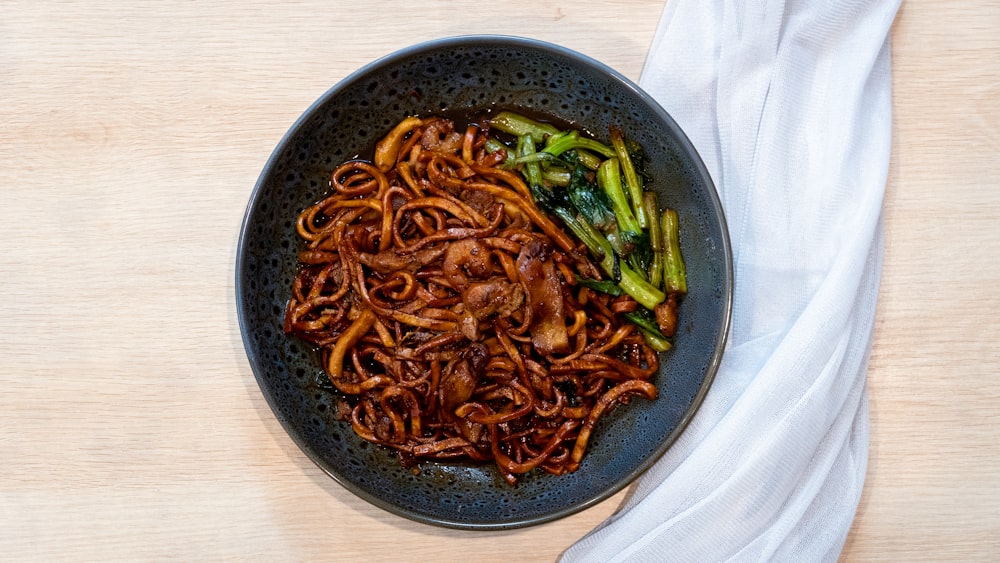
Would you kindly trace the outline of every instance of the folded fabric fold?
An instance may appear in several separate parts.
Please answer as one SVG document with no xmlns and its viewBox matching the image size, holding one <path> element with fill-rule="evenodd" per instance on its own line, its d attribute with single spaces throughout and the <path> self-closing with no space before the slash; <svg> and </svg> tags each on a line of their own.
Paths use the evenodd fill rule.
<svg viewBox="0 0 1000 563">
<path fill-rule="evenodd" d="M 621 510 L 565 552 L 565 561 L 684 561 L 835 560 L 843 547 L 861 495 L 867 463 L 868 416 L 865 386 L 882 255 L 881 211 L 891 144 L 891 91 L 888 37 L 900 0 L 797 1 L 771 2 L 670 0 L 665 8 L 639 84 L 679 122 L 701 154 L 716 183 L 727 217 L 734 250 L 735 291 L 731 341 L 707 399 L 677 443 L 643 476 Z"/>
</svg>

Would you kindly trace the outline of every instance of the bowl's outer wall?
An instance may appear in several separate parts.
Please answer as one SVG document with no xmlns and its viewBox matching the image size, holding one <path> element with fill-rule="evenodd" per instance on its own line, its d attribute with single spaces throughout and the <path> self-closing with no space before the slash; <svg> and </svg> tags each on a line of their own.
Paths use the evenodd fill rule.
<svg viewBox="0 0 1000 563">
<path fill-rule="evenodd" d="M 600 63 L 566 49 L 531 40 L 502 37 L 464 37 L 422 44 L 378 60 L 348 77 L 321 97 L 290 129 L 269 160 L 254 191 L 245 217 L 237 260 L 237 304 L 248 357 L 268 403 L 292 438 L 316 464 L 347 488 L 375 505 L 415 520 L 452 527 L 484 529 L 512 528 L 547 521 L 579 511 L 619 491 L 661 456 L 691 418 L 713 379 L 728 333 L 732 280 L 730 250 L 724 221 L 712 181 L 684 134 L 662 109 L 631 82 Z M 580 470 L 567 476 L 529 475 L 513 488 L 504 483 L 492 466 L 421 463 L 419 475 L 400 466 L 393 453 L 359 439 L 347 424 L 333 419 L 334 399 L 314 349 L 283 334 L 281 324 L 301 246 L 293 225 L 298 212 L 324 195 L 332 168 L 355 156 L 406 116 L 482 107 L 519 108 L 556 115 L 608 142 L 607 129 L 613 124 L 641 143 L 649 158 L 650 187 L 659 193 L 661 204 L 679 210 L 682 248 L 687 268 L 689 292 L 680 305 L 680 326 L 673 350 L 663 355 L 656 381 L 661 394 L 656 401 L 637 399 L 605 416 L 592 438 Z"/>
</svg>

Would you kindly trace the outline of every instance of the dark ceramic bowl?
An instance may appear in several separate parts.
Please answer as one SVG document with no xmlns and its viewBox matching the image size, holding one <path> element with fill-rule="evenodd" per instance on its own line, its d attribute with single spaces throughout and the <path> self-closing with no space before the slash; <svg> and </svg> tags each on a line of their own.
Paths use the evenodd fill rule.
<svg viewBox="0 0 1000 563">
<path fill-rule="evenodd" d="M 576 52 L 538 41 L 514 37 L 475 36 L 449 38 L 413 46 L 371 63 L 340 82 L 309 107 L 280 142 L 265 166 L 250 199 L 240 236 L 236 267 L 237 310 L 247 355 L 265 398 L 292 439 L 313 461 L 340 484 L 372 504 L 417 521 L 456 528 L 503 529 L 542 523 L 583 510 L 618 492 L 649 467 L 673 444 L 701 403 L 718 367 L 727 336 L 731 309 L 732 271 L 730 248 L 724 218 L 712 181 L 696 151 L 672 118 L 647 94 L 614 70 Z M 359 439 L 347 423 L 334 420 L 334 398 L 313 348 L 282 333 L 282 317 L 297 266 L 297 252 L 301 247 L 293 225 L 298 212 L 324 194 L 332 167 L 370 146 L 404 116 L 489 107 L 529 110 L 553 115 L 598 135 L 614 123 L 642 144 L 651 161 L 650 172 L 662 204 L 678 209 L 690 291 L 680 306 L 680 327 L 674 349 L 664 354 L 655 381 L 662 394 L 654 401 L 637 400 L 604 416 L 596 429 L 583 462 L 577 472 L 559 477 L 541 473 L 525 476 L 515 488 L 506 484 L 492 465 L 422 463 L 418 475 L 402 467 L 392 452 Z"/>
</svg>

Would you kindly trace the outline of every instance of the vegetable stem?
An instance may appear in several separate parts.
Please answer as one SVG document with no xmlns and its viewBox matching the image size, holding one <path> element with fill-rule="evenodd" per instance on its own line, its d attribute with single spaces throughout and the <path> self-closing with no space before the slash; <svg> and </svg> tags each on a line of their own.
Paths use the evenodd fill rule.
<svg viewBox="0 0 1000 563">
<path fill-rule="evenodd" d="M 649 270 L 649 283 L 655 287 L 661 287 L 662 285 L 664 262 L 664 243 L 662 235 L 661 223 L 657 206 L 656 193 L 648 191 L 643 194 L 643 208 L 649 220 L 649 236 L 652 253 L 652 261 Z"/>
<path fill-rule="evenodd" d="M 661 352 L 669 350 L 672 346 L 666 336 L 664 336 L 654 320 L 643 314 L 638 311 L 623 314 L 625 318 L 638 327 L 646 340 L 656 351 Z"/>
<path fill-rule="evenodd" d="M 640 304 L 648 309 L 652 309 L 664 301 L 665 295 L 662 291 L 652 286 L 641 276 L 624 263 L 620 263 L 621 279 L 619 283 L 623 290 L 635 299 Z M 607 255 L 601 265 L 607 269 L 606 265 L 608 258 Z"/>
<path fill-rule="evenodd" d="M 617 220 L 620 229 L 636 232 L 642 230 L 632 211 L 622 186 L 619 161 L 615 156 L 603 161 L 598 170 L 597 177 L 598 185 L 608 196 L 611 201 Z"/>
<path fill-rule="evenodd" d="M 648 309 L 653 309 L 666 298 L 665 294 L 657 288 L 652 286 L 645 278 L 619 259 L 610 243 L 598 230 L 581 218 L 573 215 L 566 207 L 557 207 L 552 210 L 567 226 L 591 251 L 595 256 L 599 258 L 602 269 L 615 280 L 624 292 L 631 296 L 639 303 Z"/>
<path fill-rule="evenodd" d="M 584 278 L 576 274 L 576 280 L 578 284 L 584 287 L 614 296 L 620 296 L 624 294 L 623 290 L 616 284 L 612 281 L 608 280 L 599 280 L 588 278 Z"/>
<path fill-rule="evenodd" d="M 503 166 L 517 168 L 528 182 L 534 202 L 540 208 L 556 216 L 590 251 L 610 279 L 580 281 L 582 285 L 602 291 L 628 294 L 644 308 L 646 324 L 643 332 L 652 347 L 661 351 L 669 348 L 670 343 L 648 318 L 654 309 L 667 298 L 662 282 L 666 262 L 668 242 L 663 233 L 655 193 L 644 192 L 632 154 L 641 162 L 641 152 L 630 153 L 633 148 L 618 129 L 611 127 L 613 146 L 583 136 L 578 130 L 561 131 L 512 112 L 503 111 L 489 121 L 494 128 L 516 136 L 518 143 Z M 501 150 L 491 144 L 489 150 Z"/>
<path fill-rule="evenodd" d="M 606 257 L 606 252 L 612 252 L 610 246 L 603 237 L 600 232 L 591 225 L 585 221 L 581 221 L 577 216 L 574 216 L 570 210 L 564 207 L 555 207 L 551 211 L 561 219 L 566 226 L 582 241 L 595 256 L 602 259 Z"/>
<path fill-rule="evenodd" d="M 582 149 L 595 152 L 609 158 L 616 155 L 614 149 L 598 141 L 582 136 L 574 130 L 557 137 L 552 138 L 546 145 L 543 151 L 553 155 L 558 156 L 569 150 L 578 149 Z"/>
<path fill-rule="evenodd" d="M 686 267 L 681 254 L 679 242 L 679 222 L 676 210 L 666 209 L 661 216 L 664 253 L 664 287 L 667 292 L 683 294 L 687 293 L 686 274 Z"/>
<path fill-rule="evenodd" d="M 508 147 L 497 139 L 491 137 L 486 141 L 485 146 L 486 151 L 491 154 L 496 152 L 500 150 L 504 150 L 509 152 L 509 147 Z"/>
<path fill-rule="evenodd" d="M 526 135 L 530 135 L 538 141 L 540 141 L 552 135 L 559 133 L 558 129 L 550 124 L 543 123 L 513 112 L 507 111 L 502 111 L 489 120 L 490 125 L 495 128 L 518 137 Z"/>
<path fill-rule="evenodd" d="M 518 138 L 517 152 L 519 158 L 531 156 L 536 152 L 534 139 L 531 134 L 526 134 Z M 542 185 L 541 166 L 537 160 L 529 160 L 525 162 L 525 173 L 529 181 L 530 185 Z"/>
<path fill-rule="evenodd" d="M 610 132 L 612 144 L 615 153 L 620 162 L 622 171 L 625 179 L 625 183 L 634 214 L 641 228 L 649 228 L 649 222 L 643 208 L 643 188 L 641 180 L 636 171 L 634 164 L 628 151 L 622 131 L 616 127 L 612 126 Z"/>
</svg>

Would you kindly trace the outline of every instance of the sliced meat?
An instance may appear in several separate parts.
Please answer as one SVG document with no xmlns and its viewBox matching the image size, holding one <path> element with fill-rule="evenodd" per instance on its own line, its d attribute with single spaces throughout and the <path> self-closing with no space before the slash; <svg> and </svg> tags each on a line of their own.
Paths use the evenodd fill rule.
<svg viewBox="0 0 1000 563">
<path fill-rule="evenodd" d="M 465 308 L 475 319 L 482 320 L 494 315 L 501 317 L 508 317 L 516 311 L 523 305 L 525 296 L 521 284 L 512 283 L 504 278 L 493 278 L 488 281 L 473 283 L 461 294 Z"/>
<path fill-rule="evenodd" d="M 462 354 L 458 359 L 448 364 L 441 378 L 439 389 L 441 404 L 447 413 L 453 413 L 456 408 L 467 401 L 473 396 L 476 386 L 485 373 L 489 354 L 485 346 L 477 343 L 472 343 Z"/>
<path fill-rule="evenodd" d="M 459 199 L 484 216 L 493 216 L 495 213 L 494 209 L 495 201 L 494 196 L 486 192 L 478 190 L 463 190 L 459 195 Z"/>
<path fill-rule="evenodd" d="M 533 240 L 523 245 L 516 264 L 522 282 L 527 292 L 528 305 L 531 309 L 532 319 L 530 327 L 532 343 L 538 352 L 544 355 L 569 352 L 570 348 L 567 330 L 565 322 L 564 306 L 561 287 L 555 264 L 551 258 L 549 249 L 539 241 Z"/>
<path fill-rule="evenodd" d="M 490 248 L 475 238 L 467 238 L 451 242 L 446 250 L 442 266 L 442 270 L 455 289 L 460 290 L 468 284 L 468 277 L 480 279 L 486 278 L 492 273 L 493 263 Z"/>
<path fill-rule="evenodd" d="M 676 335 L 677 323 L 677 298 L 675 293 L 669 293 L 666 300 L 655 307 L 654 312 L 659 327 L 664 336 L 670 337 Z"/>
<path fill-rule="evenodd" d="M 450 120 L 442 118 L 437 118 L 425 122 L 425 128 L 421 140 L 421 145 L 424 149 L 438 151 L 444 153 L 453 153 L 457 151 L 461 148 L 463 140 L 462 135 L 454 130 L 454 122 Z"/>
<path fill-rule="evenodd" d="M 394 250 L 387 250 L 373 254 L 367 253 L 359 253 L 359 261 L 374 271 L 384 274 L 400 271 L 414 272 L 420 268 L 437 260 L 445 251 L 443 244 L 424 248 L 414 252 L 400 253 Z"/>
</svg>

